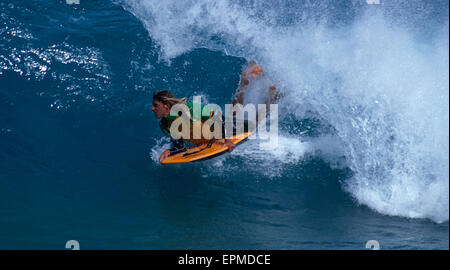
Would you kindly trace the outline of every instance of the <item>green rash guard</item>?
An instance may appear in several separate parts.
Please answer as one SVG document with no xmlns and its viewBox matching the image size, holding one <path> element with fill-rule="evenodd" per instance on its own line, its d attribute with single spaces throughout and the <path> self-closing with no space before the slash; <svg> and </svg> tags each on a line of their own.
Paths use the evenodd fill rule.
<svg viewBox="0 0 450 270">
<path fill-rule="evenodd" d="M 173 146 L 170 150 L 170 155 L 171 155 L 186 151 L 186 147 L 182 138 L 177 140 L 173 139 L 170 133 L 170 126 L 174 120 L 181 116 L 181 111 L 179 116 L 174 116 L 169 114 L 167 117 L 163 117 L 159 122 L 160 128 L 165 135 L 171 138 Z M 191 117 L 191 122 L 196 121 L 200 119 L 205 120 L 209 119 L 213 114 L 213 109 L 207 106 L 200 105 L 200 118 L 198 115 L 194 115 L 194 103 L 188 103 L 187 106 L 189 110 Z"/>
</svg>

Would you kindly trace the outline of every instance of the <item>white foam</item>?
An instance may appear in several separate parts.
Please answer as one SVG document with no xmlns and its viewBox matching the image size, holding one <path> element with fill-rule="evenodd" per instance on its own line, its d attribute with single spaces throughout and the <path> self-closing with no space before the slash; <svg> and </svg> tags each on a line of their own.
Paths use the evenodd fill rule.
<svg viewBox="0 0 450 270">
<path fill-rule="evenodd" d="M 245 164 L 245 168 L 246 172 L 252 174 L 269 178 L 282 177 L 285 172 L 286 166 L 297 166 L 303 159 L 305 155 L 313 150 L 313 146 L 309 143 L 301 140 L 293 136 L 279 136 L 278 145 L 273 150 L 263 151 L 260 148 L 261 139 L 256 138 L 248 141 L 238 146 L 230 153 L 217 157 L 209 162 L 204 171 L 204 176 L 221 176 L 228 175 L 232 172 L 238 172 L 242 171 L 242 164 Z"/>
<path fill-rule="evenodd" d="M 256 60 L 263 65 L 265 73 L 270 73 L 279 83 L 279 88 L 287 95 L 281 105 L 295 110 L 299 118 L 311 109 L 332 125 L 343 144 L 342 150 L 355 176 L 346 183 L 346 190 L 361 203 L 381 213 L 414 218 L 429 218 L 437 222 L 448 221 L 449 209 L 448 193 L 449 189 L 449 130 L 448 91 L 449 87 L 448 22 L 442 26 L 441 34 L 424 40 L 402 24 L 394 24 L 381 13 L 363 13 L 351 26 L 330 28 L 323 25 L 304 21 L 287 26 L 280 26 L 269 18 L 289 16 L 288 9 L 279 9 L 269 2 L 259 1 L 271 16 L 265 17 L 244 5 L 235 5 L 228 1 L 151 1 L 125 0 L 126 7 L 143 21 L 151 36 L 161 47 L 161 56 L 166 59 L 175 57 L 195 47 L 206 47 L 212 49 L 226 49 L 227 54 L 237 55 Z M 272 160 L 297 162 L 303 150 L 290 151 L 292 145 L 302 149 L 302 144 L 281 137 L 280 147 L 272 153 L 264 154 L 251 150 L 255 143 L 246 145 L 230 155 L 251 156 L 267 165 Z M 224 46 L 210 39 L 214 36 L 219 36 Z M 307 19 L 309 14 L 300 13 Z M 244 155 L 239 151 L 248 151 Z"/>
<path fill-rule="evenodd" d="M 155 143 L 151 149 L 150 153 L 149 154 L 151 158 L 155 163 L 160 164 L 159 161 L 159 159 L 161 155 L 166 149 L 170 149 L 171 147 L 170 140 L 166 137 L 162 137 L 160 138 L 155 140 Z"/>
</svg>

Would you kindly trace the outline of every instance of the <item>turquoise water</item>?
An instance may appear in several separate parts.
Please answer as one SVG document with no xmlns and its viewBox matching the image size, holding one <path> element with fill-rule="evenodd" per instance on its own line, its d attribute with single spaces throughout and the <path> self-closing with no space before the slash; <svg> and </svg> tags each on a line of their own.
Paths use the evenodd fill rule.
<svg viewBox="0 0 450 270">
<path fill-rule="evenodd" d="M 78 240 L 82 249 L 364 249 L 367 240 L 378 240 L 381 249 L 448 249 L 448 1 L 382 1 L 381 5 L 367 5 L 365 1 L 323 1 L 312 4 L 307 1 L 163 1 L 81 1 L 81 5 L 66 5 L 64 1 L 36 1 L 1 1 L 0 9 L 0 249 L 64 249 L 67 240 Z M 168 88 L 177 96 L 201 95 L 204 103 L 228 104 L 238 85 L 240 72 L 251 59 L 263 65 L 264 74 L 286 94 L 279 104 L 279 139 L 277 149 L 268 151 L 259 149 L 259 139 L 239 145 L 233 152 L 201 163 L 163 166 L 157 162 L 160 153 L 169 146 L 150 110 L 153 91 Z M 262 82 L 250 89 L 251 97 L 258 101 Z"/>
</svg>

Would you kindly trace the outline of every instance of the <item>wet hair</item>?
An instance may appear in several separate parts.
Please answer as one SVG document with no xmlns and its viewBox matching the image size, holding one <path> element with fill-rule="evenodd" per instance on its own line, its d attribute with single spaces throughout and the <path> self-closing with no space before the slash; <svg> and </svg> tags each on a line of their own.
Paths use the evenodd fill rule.
<svg viewBox="0 0 450 270">
<path fill-rule="evenodd" d="M 177 98 L 168 90 L 161 90 L 156 92 L 155 92 L 153 96 L 153 99 L 158 101 L 164 104 L 168 104 L 172 106 L 180 103 L 186 104 L 186 98 Z"/>
</svg>

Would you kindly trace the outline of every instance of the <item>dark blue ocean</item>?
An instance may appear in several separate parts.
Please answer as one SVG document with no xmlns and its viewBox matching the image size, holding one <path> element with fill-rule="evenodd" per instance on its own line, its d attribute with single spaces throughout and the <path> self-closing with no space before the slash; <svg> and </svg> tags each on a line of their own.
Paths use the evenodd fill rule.
<svg viewBox="0 0 450 270">
<path fill-rule="evenodd" d="M 221 1 L 81 0 L 79 5 L 68 5 L 65 0 L 1 0 L 0 5 L 0 249 L 65 249 L 66 241 L 77 240 L 81 249 L 364 249 L 368 240 L 377 240 L 381 249 L 449 249 L 449 1 L 389 0 L 316 1 L 228 0 Z M 259 103 L 268 83 L 274 83 L 284 96 L 278 103 L 278 140 L 275 149 L 263 150 L 259 147 L 263 139 L 248 140 L 231 152 L 203 162 L 175 165 L 160 165 L 157 157 L 170 146 L 151 110 L 153 91 L 169 88 L 178 97 L 202 96 L 202 102 L 223 105 L 229 103 L 239 83 L 241 70 L 253 59 L 262 66 L 264 78 L 249 86 L 249 102 Z"/>
</svg>

